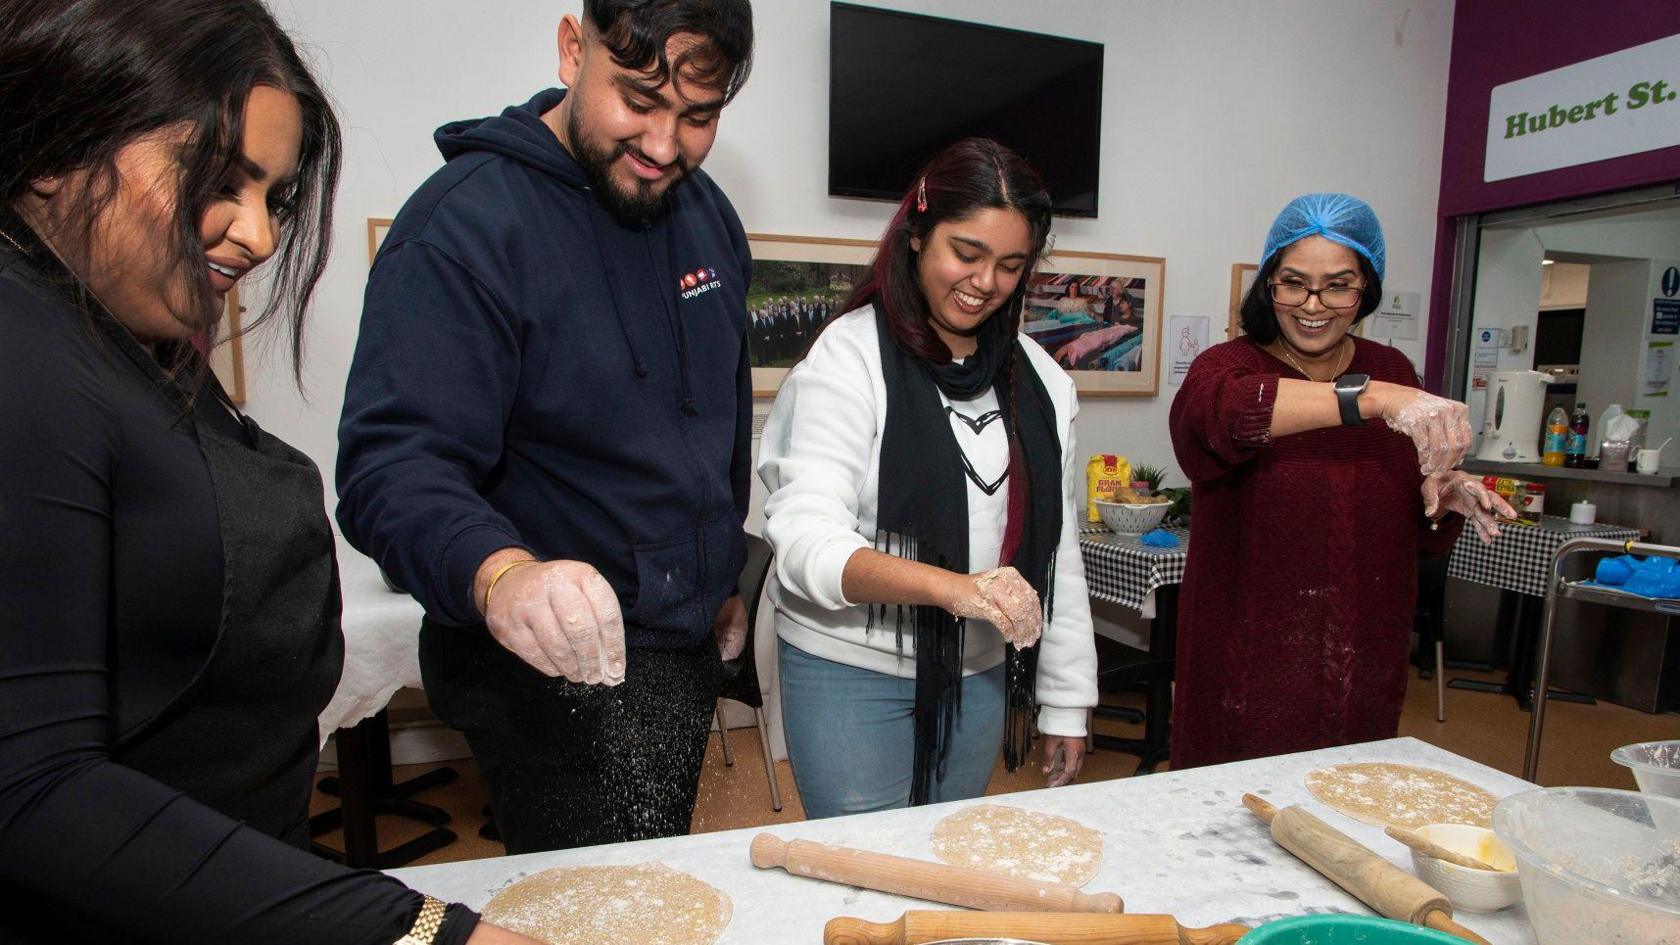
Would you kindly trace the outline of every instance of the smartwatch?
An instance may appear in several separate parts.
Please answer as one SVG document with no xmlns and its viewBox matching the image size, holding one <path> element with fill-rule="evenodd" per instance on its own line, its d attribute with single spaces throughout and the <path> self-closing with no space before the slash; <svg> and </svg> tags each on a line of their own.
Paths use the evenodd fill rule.
<svg viewBox="0 0 1680 945">
<path fill-rule="evenodd" d="M 1333 382 L 1343 426 L 1357 426 L 1365 423 L 1359 411 L 1358 398 L 1368 387 L 1370 380 L 1368 375 L 1351 373 L 1342 375 Z"/>
</svg>

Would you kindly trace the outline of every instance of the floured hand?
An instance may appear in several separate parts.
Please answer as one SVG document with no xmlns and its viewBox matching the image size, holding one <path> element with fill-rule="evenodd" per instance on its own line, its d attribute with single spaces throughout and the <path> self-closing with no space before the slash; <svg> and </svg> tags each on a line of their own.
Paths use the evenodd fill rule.
<svg viewBox="0 0 1680 945">
<path fill-rule="evenodd" d="M 622 616 L 617 598 L 607 581 L 590 565 L 577 561 L 559 560 L 522 565 L 506 572 L 491 593 L 485 618 L 492 636 L 504 647 L 547 676 L 560 676 L 577 683 L 616 685 L 624 680 L 626 657 Z"/>
<path fill-rule="evenodd" d="M 1462 461 L 1471 443 L 1468 409 L 1465 404 L 1402 385 L 1384 384 L 1381 415 L 1390 429 L 1408 436 L 1416 446 L 1421 472 L 1427 476 L 1451 470 Z"/>
<path fill-rule="evenodd" d="M 1434 518 L 1443 511 L 1460 513 L 1475 530 L 1479 539 L 1485 544 L 1491 543 L 1501 532 L 1496 518 L 1516 519 L 1516 512 L 1505 499 L 1485 487 L 1480 479 L 1459 469 L 1425 477 L 1421 486 L 1426 516 Z"/>
<path fill-rule="evenodd" d="M 970 575 L 953 575 L 952 588 L 944 605 L 946 610 L 959 617 L 983 619 L 994 624 L 1009 643 L 1019 648 L 1030 647 L 1038 641 L 1042 630 L 1042 611 L 1036 591 L 1012 566 Z"/>
</svg>

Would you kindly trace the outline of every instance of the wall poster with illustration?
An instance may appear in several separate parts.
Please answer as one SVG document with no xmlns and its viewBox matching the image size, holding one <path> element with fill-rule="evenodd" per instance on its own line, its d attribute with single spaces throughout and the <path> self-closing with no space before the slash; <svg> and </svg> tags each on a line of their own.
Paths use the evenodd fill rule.
<svg viewBox="0 0 1680 945">
<path fill-rule="evenodd" d="M 1158 258 L 1061 251 L 1047 256 L 1029 286 L 1022 326 L 1029 336 L 1069 370 L 1082 396 L 1155 396 L 1161 334 L 1161 298 L 1164 261 Z M 876 246 L 873 241 L 765 235 L 750 235 L 754 280 L 746 299 L 755 396 L 774 396 L 787 370 L 804 351 L 818 325 L 841 308 L 863 276 Z"/>
</svg>

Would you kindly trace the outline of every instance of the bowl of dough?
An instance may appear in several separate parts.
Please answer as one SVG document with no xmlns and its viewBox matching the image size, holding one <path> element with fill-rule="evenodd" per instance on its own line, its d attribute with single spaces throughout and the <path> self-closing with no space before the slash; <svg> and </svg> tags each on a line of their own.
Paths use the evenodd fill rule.
<svg viewBox="0 0 1680 945">
<path fill-rule="evenodd" d="M 1611 753 L 1611 760 L 1630 769 L 1641 792 L 1657 795 L 1680 798 L 1680 741 L 1658 741 L 1622 746 Z"/>
<path fill-rule="evenodd" d="M 1503 799 L 1493 813 L 1494 831 L 1515 855 L 1528 915 L 1540 945 L 1634 945 L 1638 943 L 1680 942 L 1680 800 L 1630 791 L 1577 787 L 1535 789 Z"/>
<path fill-rule="evenodd" d="M 1115 534 L 1132 535 L 1142 534 L 1158 527 L 1171 507 L 1171 501 L 1168 497 L 1152 495 L 1135 491 L 1129 488 L 1117 490 L 1114 501 L 1095 500 L 1095 504 L 1104 525 Z"/>
</svg>

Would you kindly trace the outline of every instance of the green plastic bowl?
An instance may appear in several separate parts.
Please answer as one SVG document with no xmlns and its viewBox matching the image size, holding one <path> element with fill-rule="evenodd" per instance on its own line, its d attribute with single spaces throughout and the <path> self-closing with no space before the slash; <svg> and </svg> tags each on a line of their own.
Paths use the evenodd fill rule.
<svg viewBox="0 0 1680 945">
<path fill-rule="evenodd" d="M 1375 917 L 1335 914 L 1324 914 L 1293 917 L 1269 923 L 1243 936 L 1238 945 L 1384 945 L 1465 945 L 1464 940 L 1445 933 L 1402 922 Z"/>
</svg>

